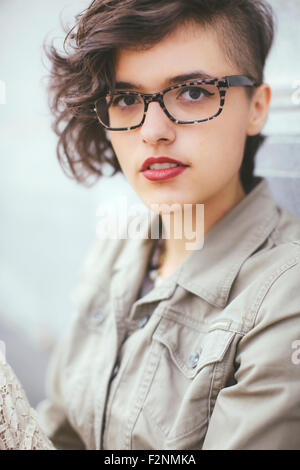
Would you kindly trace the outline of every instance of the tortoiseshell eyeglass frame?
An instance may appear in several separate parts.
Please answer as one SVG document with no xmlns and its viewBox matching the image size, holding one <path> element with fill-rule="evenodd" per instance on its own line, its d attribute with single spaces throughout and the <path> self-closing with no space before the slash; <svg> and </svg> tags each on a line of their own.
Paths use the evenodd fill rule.
<svg viewBox="0 0 300 470">
<path fill-rule="evenodd" d="M 135 129 L 139 127 L 144 123 L 148 107 L 151 102 L 155 101 L 159 103 L 163 110 L 170 120 L 178 124 L 191 124 L 203 122 L 211 120 L 220 115 L 224 107 L 226 94 L 228 88 L 237 86 L 256 87 L 260 85 L 251 77 L 243 75 L 233 75 L 231 76 L 226 76 L 219 78 L 196 80 L 188 81 L 184 83 L 171 86 L 159 92 L 148 94 L 132 91 L 117 91 L 117 95 L 139 95 L 144 101 L 144 110 L 142 119 L 140 123 L 134 126 L 119 128 L 112 128 L 104 124 L 101 120 L 97 112 L 97 105 L 98 101 L 109 94 L 102 95 L 94 104 L 94 110 L 101 125 L 106 129 L 112 131 L 126 131 Z M 166 107 L 163 100 L 164 94 L 171 90 L 177 89 L 183 87 L 193 85 L 199 85 L 203 83 L 206 84 L 214 85 L 218 88 L 220 97 L 220 105 L 218 110 L 214 115 L 204 119 L 188 121 L 183 121 L 175 119 L 169 112 Z"/>
</svg>

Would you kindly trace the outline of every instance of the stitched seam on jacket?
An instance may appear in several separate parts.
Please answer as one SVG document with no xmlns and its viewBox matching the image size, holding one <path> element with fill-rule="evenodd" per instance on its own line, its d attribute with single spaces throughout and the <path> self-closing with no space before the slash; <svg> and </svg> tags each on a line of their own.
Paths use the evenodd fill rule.
<svg viewBox="0 0 300 470">
<path fill-rule="evenodd" d="M 299 257 L 295 257 L 283 264 L 272 273 L 261 287 L 254 303 L 249 313 L 250 319 L 246 318 L 246 323 L 249 323 L 249 329 L 252 329 L 254 327 L 259 310 L 264 300 L 270 289 L 277 280 L 287 271 L 295 266 L 299 263 Z"/>
<path fill-rule="evenodd" d="M 211 380 L 209 392 L 208 399 L 207 415 L 208 425 L 209 425 L 211 414 L 213 409 L 212 406 L 212 393 L 214 381 L 216 371 L 217 363 L 215 363 L 212 376 L 212 380 Z"/>
<path fill-rule="evenodd" d="M 267 219 L 263 221 L 252 236 L 243 247 L 243 260 L 239 259 L 231 266 L 227 275 L 225 279 L 219 287 L 221 294 L 218 298 L 223 302 L 225 302 L 228 296 L 228 291 L 231 287 L 233 282 L 244 263 L 245 263 L 262 243 L 265 242 L 269 235 L 270 231 L 270 224 L 276 215 L 274 211 Z M 259 245 L 255 248 L 257 241 L 260 241 Z M 252 252 L 248 251 L 253 248 Z"/>
</svg>

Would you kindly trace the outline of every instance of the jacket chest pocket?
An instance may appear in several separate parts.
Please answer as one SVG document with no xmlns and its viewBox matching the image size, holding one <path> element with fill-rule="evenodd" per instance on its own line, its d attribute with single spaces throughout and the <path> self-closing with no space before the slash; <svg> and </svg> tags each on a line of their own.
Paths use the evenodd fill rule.
<svg viewBox="0 0 300 470">
<path fill-rule="evenodd" d="M 163 318 L 153 336 L 155 354 L 158 355 L 157 364 L 151 385 L 146 398 L 143 412 L 146 417 L 162 434 L 170 446 L 173 442 L 173 448 L 180 448 L 180 439 L 184 448 L 196 448 L 204 437 L 207 427 L 209 412 L 209 402 L 212 386 L 212 382 L 217 376 L 217 368 L 219 368 L 219 375 L 223 375 L 223 360 L 235 334 L 236 333 L 212 327 L 209 331 L 202 331 L 179 323 L 167 318 Z"/>
</svg>

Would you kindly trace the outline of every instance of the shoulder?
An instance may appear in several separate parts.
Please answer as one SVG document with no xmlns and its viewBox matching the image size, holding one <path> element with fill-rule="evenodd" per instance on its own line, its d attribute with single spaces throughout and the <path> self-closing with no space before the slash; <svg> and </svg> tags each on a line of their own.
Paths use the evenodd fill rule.
<svg viewBox="0 0 300 470">
<path fill-rule="evenodd" d="M 277 204 L 277 209 L 279 216 L 278 222 L 276 228 L 271 234 L 271 238 L 276 246 L 291 242 L 292 243 L 300 246 L 300 218 L 287 209 Z"/>
<path fill-rule="evenodd" d="M 287 256 L 281 258 L 275 269 L 266 276 L 257 291 L 257 294 L 253 303 L 252 308 L 253 319 L 255 324 L 260 323 L 276 322 L 294 318 L 300 324 L 300 245 L 294 245 L 289 247 Z"/>
<path fill-rule="evenodd" d="M 299 325 L 300 327 L 300 243 L 296 240 L 281 243 L 262 253 L 256 255 L 246 270 L 254 269 L 248 287 L 244 284 L 245 289 L 248 293 L 244 300 L 245 316 L 250 330 L 254 328 L 261 330 L 269 326 L 278 323 L 284 324 L 286 323 L 290 324 L 292 329 L 296 327 L 300 333 Z"/>
<path fill-rule="evenodd" d="M 277 206 L 279 216 L 277 225 L 268 238 L 264 248 L 256 254 L 256 259 L 260 266 L 263 277 L 261 284 L 265 289 L 270 290 L 273 285 L 278 286 L 283 283 L 281 293 L 283 294 L 294 288 L 300 281 L 299 273 L 300 265 L 300 219 L 283 207 Z"/>
<path fill-rule="evenodd" d="M 279 205 L 275 205 L 275 211 L 276 215 L 274 224 L 271 231 L 256 250 L 246 261 L 244 266 L 246 271 L 252 272 L 255 279 L 260 278 L 260 280 L 272 277 L 277 277 L 277 275 L 286 269 L 292 264 L 297 264 L 300 257 L 300 218 L 293 214 L 288 210 Z"/>
<path fill-rule="evenodd" d="M 246 331 L 250 330 L 259 323 L 263 325 L 271 322 L 283 320 L 293 311 L 300 321 L 300 219 L 284 208 L 277 206 L 277 221 L 272 231 L 258 248 L 243 264 L 232 288 L 230 298 L 234 306 L 238 305 L 246 322 Z"/>
</svg>

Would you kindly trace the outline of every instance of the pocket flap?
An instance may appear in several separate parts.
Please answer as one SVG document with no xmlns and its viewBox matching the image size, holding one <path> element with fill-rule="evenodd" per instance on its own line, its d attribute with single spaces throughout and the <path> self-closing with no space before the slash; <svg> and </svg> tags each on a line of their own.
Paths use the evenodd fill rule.
<svg viewBox="0 0 300 470">
<path fill-rule="evenodd" d="M 222 360 L 235 334 L 234 332 L 218 328 L 203 331 L 195 329 L 166 318 L 163 318 L 160 323 L 153 336 L 154 339 L 162 344 L 167 348 L 172 359 L 177 366 L 187 377 L 191 378 L 195 376 L 200 369 L 211 363 L 218 362 Z"/>
</svg>

